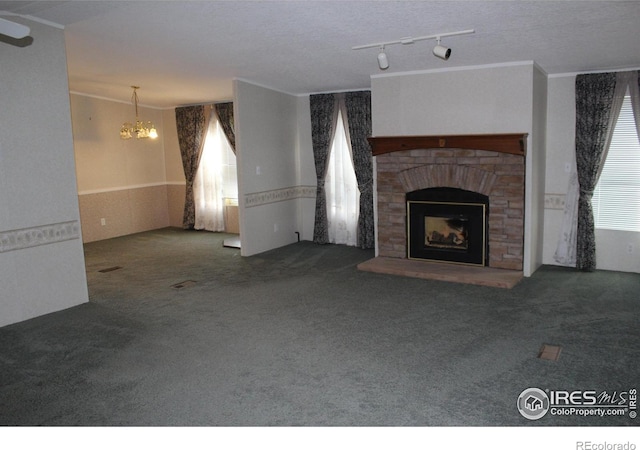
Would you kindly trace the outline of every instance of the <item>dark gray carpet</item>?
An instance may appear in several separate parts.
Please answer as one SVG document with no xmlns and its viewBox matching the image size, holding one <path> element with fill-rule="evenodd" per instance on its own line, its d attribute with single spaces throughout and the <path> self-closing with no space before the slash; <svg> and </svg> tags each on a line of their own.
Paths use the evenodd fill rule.
<svg viewBox="0 0 640 450">
<path fill-rule="evenodd" d="M 640 275 L 611 272 L 584 273 L 557 267 L 544 267 L 511 290 L 389 276 L 357 271 L 356 264 L 372 257 L 374 252 L 334 245 L 318 246 L 305 241 L 253 257 L 243 258 L 237 249 L 223 247 L 224 234 L 166 229 L 88 244 L 84 246 L 91 303 L 0 329 L 0 425 L 128 425 L 261 426 L 265 425 L 416 426 L 638 425 L 639 421 L 624 417 L 545 417 L 535 422 L 523 418 L 516 409 L 516 399 L 523 389 L 627 391 L 640 385 Z M 536 358 L 542 343 L 563 346 L 559 361 L 547 361 Z M 103 274 L 99 270 L 117 266 L 123 267 Z"/>
</svg>

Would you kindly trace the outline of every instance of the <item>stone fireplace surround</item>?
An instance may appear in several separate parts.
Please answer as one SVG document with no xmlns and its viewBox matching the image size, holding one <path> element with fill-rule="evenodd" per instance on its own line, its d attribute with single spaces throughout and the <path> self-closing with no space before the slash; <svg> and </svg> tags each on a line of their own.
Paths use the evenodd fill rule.
<svg viewBox="0 0 640 450">
<path fill-rule="evenodd" d="M 489 268 L 523 271 L 525 170 L 525 146 L 526 134 L 512 135 L 492 135 L 425 137 L 396 137 L 370 138 L 377 168 L 377 232 L 378 258 L 407 259 L 406 240 L 406 193 L 421 189 L 435 187 L 452 187 L 480 193 L 489 196 L 489 257 L 488 264 Z"/>
</svg>

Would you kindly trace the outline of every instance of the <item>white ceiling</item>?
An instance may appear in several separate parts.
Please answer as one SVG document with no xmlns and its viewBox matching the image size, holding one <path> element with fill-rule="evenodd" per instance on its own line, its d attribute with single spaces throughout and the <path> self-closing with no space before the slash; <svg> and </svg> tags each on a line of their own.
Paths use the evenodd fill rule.
<svg viewBox="0 0 640 450">
<path fill-rule="evenodd" d="M 534 61 L 548 74 L 640 68 L 640 1 L 385 1 L 381 0 L 325 1 L 1 1 L 0 16 L 10 20 L 8 13 L 34 17 L 65 26 L 70 90 L 76 92 L 130 102 L 131 85 L 140 85 L 140 104 L 162 108 L 231 99 L 233 77 L 292 94 L 302 94 L 369 88 L 371 75 L 528 61 Z M 431 54 L 434 40 L 386 47 L 390 68 L 382 73 L 377 66 L 377 48 L 353 51 L 352 46 L 475 28 L 475 34 L 442 39 L 442 44 L 452 48 L 452 57 L 444 62 Z"/>
</svg>

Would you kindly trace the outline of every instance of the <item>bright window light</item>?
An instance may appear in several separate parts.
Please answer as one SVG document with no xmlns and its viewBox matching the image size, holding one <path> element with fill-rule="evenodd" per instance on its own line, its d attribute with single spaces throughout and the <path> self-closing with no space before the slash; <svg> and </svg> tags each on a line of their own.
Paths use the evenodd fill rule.
<svg viewBox="0 0 640 450">
<path fill-rule="evenodd" d="M 592 203 L 596 228 L 615 230 L 640 232 L 640 144 L 635 125 L 630 97 L 626 96 L 615 128 L 611 144 L 603 170 L 593 195 Z"/>
</svg>

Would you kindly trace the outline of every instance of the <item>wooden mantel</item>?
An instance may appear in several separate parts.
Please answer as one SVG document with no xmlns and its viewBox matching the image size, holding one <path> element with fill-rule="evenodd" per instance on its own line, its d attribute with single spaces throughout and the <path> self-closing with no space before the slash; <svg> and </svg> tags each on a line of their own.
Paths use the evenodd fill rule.
<svg viewBox="0 0 640 450">
<path fill-rule="evenodd" d="M 371 146 L 373 156 L 399 151 L 420 149 L 456 148 L 478 150 L 486 150 L 525 156 L 526 152 L 526 145 L 527 133 L 520 133 L 518 134 L 497 134 L 475 135 L 454 135 L 432 136 L 397 136 L 369 137 L 368 140 Z"/>
</svg>

